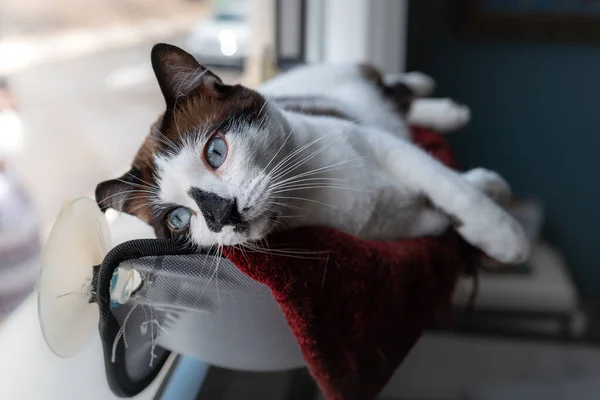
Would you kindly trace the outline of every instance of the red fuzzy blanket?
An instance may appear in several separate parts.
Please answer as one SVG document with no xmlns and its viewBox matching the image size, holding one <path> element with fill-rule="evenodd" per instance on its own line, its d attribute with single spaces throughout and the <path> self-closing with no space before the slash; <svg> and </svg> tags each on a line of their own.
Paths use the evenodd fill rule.
<svg viewBox="0 0 600 400">
<path fill-rule="evenodd" d="M 366 400 L 375 398 L 412 347 L 438 310 L 448 306 L 457 278 L 461 273 L 473 271 L 476 252 L 452 232 L 440 238 L 423 238 L 390 242 L 364 241 L 330 228 L 304 228 L 277 234 L 269 239 L 270 248 L 300 249 L 304 251 L 329 253 L 311 259 L 269 255 L 261 253 L 248 253 L 244 255 L 233 249 L 226 249 L 226 256 L 248 275 L 270 287 L 300 345 L 311 373 L 329 400 Z M 414 127 L 415 141 L 447 165 L 456 167 L 447 144 L 438 134 Z"/>
</svg>

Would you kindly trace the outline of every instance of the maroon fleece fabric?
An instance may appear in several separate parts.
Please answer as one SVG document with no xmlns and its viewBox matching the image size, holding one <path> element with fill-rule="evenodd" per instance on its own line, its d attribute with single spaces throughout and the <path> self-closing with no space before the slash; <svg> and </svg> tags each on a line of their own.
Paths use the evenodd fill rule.
<svg viewBox="0 0 600 400">
<path fill-rule="evenodd" d="M 241 270 L 252 278 L 269 286 L 281 308 L 301 348 L 313 377 L 329 400 L 367 400 L 375 398 L 420 336 L 437 311 L 448 306 L 456 280 L 461 272 L 473 270 L 475 252 L 453 232 L 438 238 L 422 238 L 389 242 L 364 241 L 333 229 L 316 227 L 298 229 L 277 234 L 268 239 L 270 249 L 292 249 L 314 253 L 295 257 L 278 256 L 261 253 L 241 253 L 232 248 L 226 249 L 226 255 Z M 413 128 L 415 141 L 447 165 L 456 167 L 444 140 L 437 134 L 424 129 Z"/>
</svg>

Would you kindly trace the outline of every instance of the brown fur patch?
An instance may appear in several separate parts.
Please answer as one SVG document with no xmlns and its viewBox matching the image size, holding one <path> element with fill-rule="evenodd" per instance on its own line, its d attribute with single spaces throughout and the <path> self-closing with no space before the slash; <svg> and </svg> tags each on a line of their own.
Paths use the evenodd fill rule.
<svg viewBox="0 0 600 400">
<path fill-rule="evenodd" d="M 381 72 L 374 66 L 370 64 L 364 63 L 359 65 L 360 70 L 362 75 L 365 79 L 374 83 L 378 86 L 382 87 L 384 86 Z"/>
<path fill-rule="evenodd" d="M 238 85 L 234 86 L 221 85 L 213 92 L 197 93 L 182 99 L 172 112 L 165 114 L 160 125 L 161 133 L 175 144 L 180 143 L 182 136 L 200 130 L 209 130 L 226 129 L 228 122 L 241 119 L 250 123 L 258 122 L 262 117 L 261 112 L 266 100 L 256 92 Z"/>
<path fill-rule="evenodd" d="M 414 97 L 414 94 L 410 88 L 404 84 L 400 83 L 392 86 L 388 86 L 384 83 L 382 74 L 374 65 L 364 63 L 359 66 L 362 76 L 367 80 L 373 83 L 376 87 L 380 89 L 384 95 L 394 103 L 398 111 L 403 114 L 407 114 L 409 110 Z"/>
</svg>

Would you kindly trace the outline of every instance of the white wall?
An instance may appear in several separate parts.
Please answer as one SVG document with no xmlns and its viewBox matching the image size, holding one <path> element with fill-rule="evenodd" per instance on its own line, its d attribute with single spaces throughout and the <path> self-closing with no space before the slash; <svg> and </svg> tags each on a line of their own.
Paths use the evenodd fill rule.
<svg viewBox="0 0 600 400">
<path fill-rule="evenodd" d="M 386 72 L 399 72 L 404 70 L 405 66 L 406 38 L 408 2 L 403 0 L 309 0 L 308 6 L 307 47 L 308 60 L 312 62 L 318 61 L 331 62 L 363 62 L 367 61 L 375 64 Z M 322 32 L 321 36 L 316 32 Z"/>
<path fill-rule="evenodd" d="M 278 18 L 280 18 L 282 27 L 285 31 L 285 34 L 281 35 L 278 39 L 280 42 L 279 46 L 280 56 L 286 58 L 293 58 L 297 57 L 300 51 L 299 44 L 300 44 L 301 26 L 302 22 L 301 17 L 301 3 L 297 0 L 283 0 L 280 5 Z"/>
</svg>

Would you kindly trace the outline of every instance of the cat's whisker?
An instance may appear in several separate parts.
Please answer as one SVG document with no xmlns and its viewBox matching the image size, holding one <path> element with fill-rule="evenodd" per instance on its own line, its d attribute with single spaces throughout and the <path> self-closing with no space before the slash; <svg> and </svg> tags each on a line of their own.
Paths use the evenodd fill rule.
<svg viewBox="0 0 600 400">
<path fill-rule="evenodd" d="M 298 189 L 307 189 L 314 188 L 312 189 L 324 188 L 322 189 L 331 188 L 338 188 L 353 189 L 353 187 L 345 185 L 338 184 L 320 183 L 302 183 L 298 184 L 294 183 L 292 183 L 285 185 L 281 186 L 270 192 L 274 194 L 283 191 Z"/>
<path fill-rule="evenodd" d="M 250 262 L 248 258 L 244 248 L 242 247 L 244 246 L 234 245 L 233 248 L 237 249 L 241 253 L 245 260 L 248 265 L 250 264 Z"/>
<path fill-rule="evenodd" d="M 222 260 L 220 256 L 215 258 L 217 258 L 218 262 L 217 260 L 215 267 L 216 278 L 216 282 L 215 280 L 217 296 L 220 306 L 221 301 L 222 301 L 219 282 L 219 269 L 220 263 Z M 218 254 L 222 254 L 223 245 L 219 245 L 218 248 Z"/>
<path fill-rule="evenodd" d="M 254 252 L 275 256 L 302 259 L 322 259 L 322 257 L 315 257 L 319 255 L 329 254 L 331 252 L 313 252 L 296 250 L 280 249 L 269 249 L 261 247 L 256 244 L 252 243 L 253 244 L 247 243 L 243 245 L 251 251 Z"/>
<path fill-rule="evenodd" d="M 225 118 L 221 120 L 217 126 L 213 131 L 219 131 L 223 125 L 227 120 L 226 118 Z"/>
<path fill-rule="evenodd" d="M 286 179 L 275 183 L 270 186 L 271 189 L 275 189 L 280 187 L 286 185 L 294 183 L 302 183 L 306 182 L 306 183 L 310 182 L 314 183 L 325 182 L 337 182 L 342 183 L 347 182 L 347 180 L 327 177 L 317 177 L 317 178 L 293 179 Z M 292 177 L 296 178 L 296 176 Z"/>
<path fill-rule="evenodd" d="M 287 179 L 277 182 L 276 182 L 269 187 L 271 190 L 280 189 L 278 188 L 288 187 L 292 185 L 321 185 L 319 184 L 328 185 L 342 185 L 350 182 L 346 180 L 342 179 L 337 179 L 326 177 L 318 177 L 314 178 L 298 177 L 294 176 L 294 179 Z"/>
<path fill-rule="evenodd" d="M 179 121 L 179 117 L 178 113 L 174 113 L 174 117 L 175 127 L 178 134 L 181 142 L 183 142 L 183 136 L 180 127 Z M 179 99 L 178 97 L 175 101 L 175 107 L 177 107 L 177 103 Z"/>
<path fill-rule="evenodd" d="M 278 171 L 282 168 L 286 168 L 289 163 L 294 162 L 293 158 L 295 157 L 305 150 L 310 147 L 334 133 L 336 132 L 333 130 L 317 138 L 312 141 L 301 146 L 289 154 L 280 161 L 269 173 L 270 176 L 272 176 Z M 290 135 L 295 130 L 291 129 Z"/>
<path fill-rule="evenodd" d="M 162 142 L 173 150 L 177 152 L 178 148 L 175 143 L 174 143 L 165 135 L 157 128 L 154 126 L 152 126 L 152 129 L 159 135 L 165 140 Z M 158 138 L 159 140 L 161 139 L 159 138 Z"/>
<path fill-rule="evenodd" d="M 293 164 L 288 166 L 278 173 L 273 175 L 272 180 L 276 180 L 301 166 L 307 162 L 313 159 L 320 154 L 328 149 L 336 142 L 332 142 L 316 150 L 309 155 L 299 160 L 296 160 Z"/>
<path fill-rule="evenodd" d="M 153 201 L 147 197 L 145 196 L 137 196 L 139 197 L 134 197 L 127 199 L 130 200 L 134 201 L 139 200 L 146 200 L 147 203 L 145 204 L 152 205 L 153 205 Z"/>
<path fill-rule="evenodd" d="M 115 180 L 127 185 L 140 188 L 142 189 L 154 191 L 158 192 L 158 188 L 156 187 L 152 187 L 145 185 L 140 184 L 133 182 L 126 181 L 120 178 L 115 179 Z"/>
<path fill-rule="evenodd" d="M 283 203 L 271 201 L 270 200 L 269 204 L 273 204 L 277 206 L 301 211 L 306 212 L 307 210 L 305 209 L 294 205 Z"/>
<path fill-rule="evenodd" d="M 302 218 L 305 216 L 299 215 L 282 215 L 277 217 L 279 219 L 291 219 L 298 218 Z"/>
<path fill-rule="evenodd" d="M 264 173 L 271 164 L 276 158 L 277 156 L 285 146 L 292 135 L 295 127 L 293 127 L 290 131 L 289 133 L 282 144 L 274 155 L 264 168 L 263 168 L 261 172 Z"/>
<path fill-rule="evenodd" d="M 255 243 L 257 244 L 262 244 L 264 247 L 270 251 L 271 251 L 270 245 L 265 237 L 264 237 Z"/>
<path fill-rule="evenodd" d="M 332 186 L 302 186 L 289 188 L 278 190 L 273 192 L 273 194 L 283 193 L 297 191 L 305 190 L 320 189 L 334 189 L 347 190 L 351 191 L 367 193 L 368 191 L 360 189 L 352 188 L 353 187 L 336 186 L 330 185 Z"/>
<path fill-rule="evenodd" d="M 363 157 L 358 157 L 351 159 L 345 160 L 332 164 L 306 171 L 285 179 L 278 181 L 278 183 L 284 182 L 291 179 L 296 178 L 308 176 L 312 176 L 314 172 L 319 172 L 337 169 L 340 167 L 346 168 L 355 167 L 364 167 L 364 165 L 357 164 L 355 165 L 347 165 L 357 161 L 366 159 L 368 156 L 361 156 Z"/>
<path fill-rule="evenodd" d="M 284 141 L 277 151 L 271 159 L 263 169 L 262 171 L 263 175 L 264 173 L 284 147 L 287 143 L 295 130 L 296 126 L 294 124 L 290 130 Z M 284 157 L 284 159 L 279 162 L 275 167 L 268 175 L 269 176 L 277 169 L 280 164 L 285 162 L 285 161 L 290 155 L 289 153 L 288 156 Z M 304 105 L 302 105 L 301 110 L 302 112 L 304 109 Z M 266 103 L 267 99 L 265 99 L 265 105 Z"/>
<path fill-rule="evenodd" d="M 304 197 L 283 196 L 282 196 L 273 196 L 273 198 L 280 199 L 294 200 L 305 201 L 313 203 L 322 205 L 328 207 L 332 209 L 337 209 L 337 208 L 329 204 L 324 203 L 313 199 L 304 198 Z"/>
<path fill-rule="evenodd" d="M 122 192 L 115 193 L 100 200 L 99 203 L 105 203 L 112 198 L 120 196 L 127 194 L 134 193 L 147 193 L 149 192 L 140 190 L 136 189 L 132 189 L 134 190 L 120 191 Z M 132 197 L 127 197 L 130 198 Z"/>
<path fill-rule="evenodd" d="M 127 201 L 131 201 L 144 200 L 148 201 L 149 200 L 147 196 L 136 196 L 132 197 L 127 197 Z"/>
<path fill-rule="evenodd" d="M 291 249 L 281 248 L 281 249 L 269 247 L 262 247 L 254 244 L 254 248 L 263 250 L 271 252 L 274 254 L 280 254 L 289 255 L 293 254 L 298 255 L 316 255 L 329 254 L 333 252 L 329 251 L 312 251 L 300 249 Z"/>
<path fill-rule="evenodd" d="M 212 281 L 215 277 L 217 275 L 218 271 L 219 264 L 221 260 L 221 257 L 217 256 L 213 258 L 215 259 L 214 267 L 214 270 L 211 275 L 208 279 L 204 286 L 203 290 L 200 292 L 200 296 L 203 296 L 208 289 L 208 288 Z M 221 245 L 217 245 L 217 249 L 220 253 L 222 246 Z"/>
<path fill-rule="evenodd" d="M 351 128 L 340 133 L 338 138 L 323 146 L 319 149 L 315 151 L 310 155 L 306 156 L 303 160 L 297 161 L 291 166 L 285 168 L 284 171 L 280 171 L 272 177 L 273 181 L 277 179 L 296 169 L 307 162 L 314 158 L 322 152 L 327 150 L 335 144 L 343 139 L 344 136 Z M 322 137 L 328 136 L 336 131 L 332 131 Z"/>
<path fill-rule="evenodd" d="M 260 117 L 267 104 L 268 100 L 267 98 L 264 98 L 264 102 L 258 113 L 259 118 Z"/>
<path fill-rule="evenodd" d="M 134 214 L 135 212 L 136 211 L 145 207 L 151 206 L 151 204 L 149 201 L 138 206 L 131 210 L 128 210 L 129 215 L 130 214 Z"/>
<path fill-rule="evenodd" d="M 365 158 L 363 157 L 358 157 L 358 158 L 347 160 L 327 166 L 318 168 L 298 174 L 292 177 L 287 178 L 279 181 L 274 184 L 277 185 L 281 185 L 289 182 L 293 182 L 294 179 L 302 178 L 312 176 L 345 168 L 349 168 L 346 164 Z"/>
<path fill-rule="evenodd" d="M 150 188 L 155 188 L 153 189 L 159 190 L 159 188 L 156 184 L 150 183 L 134 175 L 130 172 L 128 172 L 127 175 L 132 177 L 132 178 L 136 179 L 142 183 L 146 185 Z"/>
<path fill-rule="evenodd" d="M 269 173 L 269 177 L 274 178 L 281 175 L 280 169 L 287 170 L 291 163 L 295 163 L 298 161 L 293 159 L 305 150 L 332 134 L 335 131 L 332 131 L 300 147 L 292 152 L 277 164 Z"/>
</svg>

